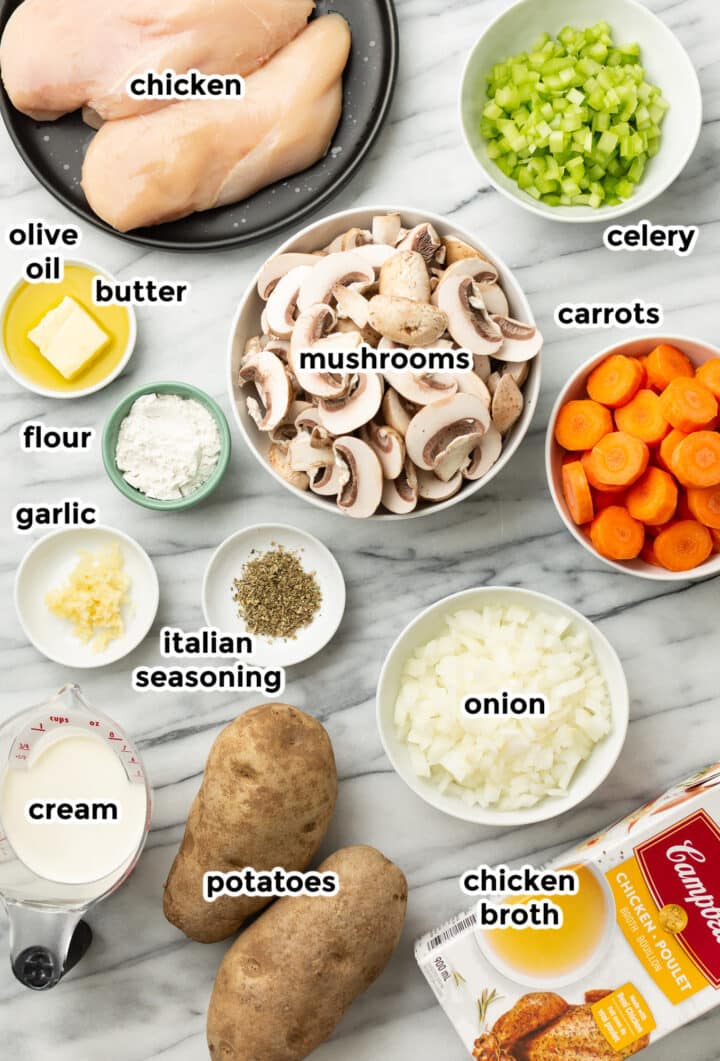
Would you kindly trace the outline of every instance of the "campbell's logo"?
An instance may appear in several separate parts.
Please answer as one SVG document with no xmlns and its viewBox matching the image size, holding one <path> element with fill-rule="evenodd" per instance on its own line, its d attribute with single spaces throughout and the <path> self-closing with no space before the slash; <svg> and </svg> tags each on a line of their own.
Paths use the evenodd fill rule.
<svg viewBox="0 0 720 1061">
<path fill-rule="evenodd" d="M 635 848 L 635 855 L 649 889 L 659 908 L 672 904 L 680 905 L 688 917 L 688 925 L 677 937 L 700 970 L 715 988 L 720 988 L 720 828 L 704 810 L 699 811 Z"/>
</svg>

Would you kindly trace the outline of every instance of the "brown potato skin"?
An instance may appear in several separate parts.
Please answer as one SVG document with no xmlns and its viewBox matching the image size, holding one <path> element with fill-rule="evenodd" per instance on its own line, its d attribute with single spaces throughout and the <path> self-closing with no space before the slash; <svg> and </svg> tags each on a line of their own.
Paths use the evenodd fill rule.
<svg viewBox="0 0 720 1061">
<path fill-rule="evenodd" d="M 241 935 L 225 956 L 218 972 L 209 1006 L 207 1032 L 212 1061 L 302 1061 L 329 1037 L 353 1001 L 384 971 L 398 943 L 404 922 L 407 900 L 407 882 L 401 870 L 372 847 L 357 846 L 340 850 L 320 865 L 318 872 L 336 872 L 341 882 L 337 896 L 281 898 Z"/>
<path fill-rule="evenodd" d="M 181 845 L 165 884 L 163 904 L 165 917 L 194 941 L 210 943 L 228 938 L 251 916 L 265 907 L 272 899 L 224 896 L 209 904 L 203 899 L 203 876 L 207 871 L 228 872 L 245 869 L 268 870 L 280 866 L 288 870 L 303 871 L 315 856 L 330 823 L 337 797 L 337 774 L 331 742 L 321 723 L 289 704 L 269 703 L 251 709 L 227 726 L 218 736 L 210 752 L 200 789 L 192 805 Z"/>
</svg>

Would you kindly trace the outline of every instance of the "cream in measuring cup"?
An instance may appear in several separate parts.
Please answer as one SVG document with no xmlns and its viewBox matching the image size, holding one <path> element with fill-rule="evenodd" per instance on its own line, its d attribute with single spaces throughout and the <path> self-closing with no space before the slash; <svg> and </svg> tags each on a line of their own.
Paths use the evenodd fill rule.
<svg viewBox="0 0 720 1061">
<path fill-rule="evenodd" d="M 131 783 L 119 758 L 100 737 L 71 725 L 44 736 L 34 748 L 25 770 L 7 770 L 0 795 L 0 813 L 7 840 L 22 863 L 39 877 L 62 884 L 82 884 L 99 880 L 109 875 L 130 858 L 139 845 L 145 828 L 147 800 L 144 786 Z"/>
</svg>

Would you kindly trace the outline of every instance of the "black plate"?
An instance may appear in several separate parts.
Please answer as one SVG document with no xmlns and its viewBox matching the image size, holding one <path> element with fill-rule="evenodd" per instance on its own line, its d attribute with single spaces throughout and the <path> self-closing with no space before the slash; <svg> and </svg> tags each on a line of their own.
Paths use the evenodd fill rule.
<svg viewBox="0 0 720 1061">
<path fill-rule="evenodd" d="M 397 74 L 398 52 L 398 29 L 393 0 L 317 0 L 317 14 L 338 12 L 345 16 L 352 29 L 353 40 L 350 60 L 344 75 L 344 111 L 329 154 L 309 170 L 264 189 L 243 203 L 193 215 L 180 221 L 121 234 L 100 220 L 91 210 L 80 186 L 82 160 L 93 133 L 82 121 L 79 112 L 53 122 L 36 122 L 14 109 L 3 88 L 0 102 L 3 118 L 18 151 L 37 179 L 62 203 L 85 220 L 111 234 L 135 243 L 168 250 L 205 250 L 243 245 L 268 236 L 287 226 L 295 225 L 338 193 L 356 172 L 380 132 L 391 102 Z M 21 0 L 3 0 L 0 12 L 1 30 Z"/>
</svg>

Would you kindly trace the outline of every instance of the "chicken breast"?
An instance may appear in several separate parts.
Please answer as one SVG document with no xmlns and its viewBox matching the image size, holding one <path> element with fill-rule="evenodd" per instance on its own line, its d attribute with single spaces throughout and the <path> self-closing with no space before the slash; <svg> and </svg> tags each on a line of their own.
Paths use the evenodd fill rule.
<svg viewBox="0 0 720 1061">
<path fill-rule="evenodd" d="M 101 0 L 24 0 L 8 21 L 0 45 L 0 68 L 7 93 L 16 108 L 37 120 L 52 120 L 83 107 L 105 120 L 151 111 L 163 106 L 163 102 L 132 99 L 125 90 L 128 79 L 149 70 L 184 73 L 195 68 L 206 74 L 250 74 L 303 30 L 315 5 L 314 0 Z"/>
<path fill-rule="evenodd" d="M 327 152 L 342 111 L 342 74 L 349 56 L 351 40 L 349 27 L 341 15 L 331 14 L 314 20 L 300 35 L 247 80 L 245 98 L 237 100 L 192 101 L 177 103 L 151 114 L 108 123 L 98 132 L 88 149 L 83 168 L 82 186 L 92 209 L 114 228 L 124 231 L 178 219 L 198 211 L 241 201 L 265 186 L 308 168 Z"/>
</svg>

